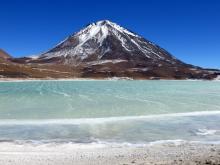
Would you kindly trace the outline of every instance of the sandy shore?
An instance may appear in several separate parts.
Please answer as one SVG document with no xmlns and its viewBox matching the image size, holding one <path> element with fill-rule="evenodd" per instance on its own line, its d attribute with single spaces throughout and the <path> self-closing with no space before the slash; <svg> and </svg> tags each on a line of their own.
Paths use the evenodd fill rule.
<svg viewBox="0 0 220 165">
<path fill-rule="evenodd" d="M 90 145 L 58 144 L 50 144 L 38 145 L 28 144 L 22 145 L 10 143 L 0 142 L 0 165 L 128 165 L 132 164 L 145 165 L 149 165 L 153 164 L 158 165 L 166 165 L 164 164 L 173 165 L 183 164 L 190 165 L 203 164 L 220 165 L 220 144 L 205 144 L 187 143 L 183 143 L 175 144 L 177 143 L 156 144 L 139 147 L 137 146 L 111 146 L 111 147 L 103 145 Z"/>
<path fill-rule="evenodd" d="M 109 80 L 107 79 L 100 79 L 84 78 L 0 78 L 0 82 L 16 82 L 31 81 L 87 81 L 102 80 Z"/>
<path fill-rule="evenodd" d="M 15 82 L 32 81 L 99 81 L 116 80 L 151 80 L 155 81 L 154 79 L 134 79 L 127 77 L 120 77 L 104 78 L 1 78 L 0 76 L 0 82 Z M 160 79 L 160 81 L 168 81 L 166 80 L 173 81 L 220 81 L 220 76 L 218 76 L 218 77 L 212 80 L 196 79 L 184 79 L 180 80 L 176 79 Z M 157 81 L 159 80 L 155 80 Z"/>
</svg>

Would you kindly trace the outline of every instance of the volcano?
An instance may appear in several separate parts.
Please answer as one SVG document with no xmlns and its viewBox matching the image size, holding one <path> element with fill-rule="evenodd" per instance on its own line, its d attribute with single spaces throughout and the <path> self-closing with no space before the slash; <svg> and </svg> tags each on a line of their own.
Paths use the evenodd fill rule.
<svg viewBox="0 0 220 165">
<path fill-rule="evenodd" d="M 108 20 L 105 20 L 90 24 L 81 30 L 69 36 L 63 41 L 56 45 L 56 46 L 34 58 L 11 59 L 11 61 L 15 63 L 19 63 L 22 65 L 34 66 L 35 70 L 43 66 L 51 69 L 48 69 L 57 73 L 56 76 L 61 77 L 64 72 L 68 73 L 67 77 L 94 78 L 114 78 L 112 77 L 139 79 L 215 79 L 219 74 L 219 70 L 206 69 L 188 64 L 185 63 L 175 57 L 170 53 L 164 49 L 152 42 L 131 31 L 124 28 L 119 25 Z M 45 69 L 41 69 L 41 73 L 43 74 Z M 54 76 L 45 74 L 49 77 L 53 77 Z M 59 72 L 61 68 L 62 72 Z M 62 77 L 66 77 L 66 75 Z"/>
<path fill-rule="evenodd" d="M 107 20 L 92 23 L 85 28 L 74 34 L 70 36 L 52 49 L 40 56 L 43 59 L 50 59 L 59 57 L 65 60 L 66 63 L 78 63 L 92 61 L 115 60 L 121 61 L 145 62 L 155 63 L 158 61 L 163 61 L 169 63 L 174 63 L 179 62 L 173 56 L 163 49 L 149 41 L 126 29 L 118 25 Z"/>
</svg>

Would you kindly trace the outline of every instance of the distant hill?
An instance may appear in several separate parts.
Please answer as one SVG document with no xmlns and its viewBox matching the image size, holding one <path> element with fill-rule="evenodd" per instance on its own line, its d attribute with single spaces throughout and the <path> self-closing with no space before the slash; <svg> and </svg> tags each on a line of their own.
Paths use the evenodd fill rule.
<svg viewBox="0 0 220 165">
<path fill-rule="evenodd" d="M 8 59 L 12 57 L 6 52 L 2 49 L 0 49 L 0 58 L 4 59 Z"/>
</svg>

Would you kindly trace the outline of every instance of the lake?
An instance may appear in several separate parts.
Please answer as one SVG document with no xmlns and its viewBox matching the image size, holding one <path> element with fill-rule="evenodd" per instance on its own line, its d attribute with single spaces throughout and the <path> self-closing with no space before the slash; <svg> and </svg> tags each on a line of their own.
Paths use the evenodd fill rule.
<svg viewBox="0 0 220 165">
<path fill-rule="evenodd" d="M 86 143 L 122 144 L 130 144 L 139 145 L 158 142 L 169 141 L 190 141 L 206 143 L 220 143 L 220 82 L 216 81 L 192 81 L 138 80 L 130 81 L 122 80 L 118 81 L 102 80 L 94 80 L 86 81 L 74 80 L 72 81 L 28 81 L 6 82 L 0 82 L 0 140 L 24 143 L 28 142 L 39 143 L 70 143 Z"/>
</svg>

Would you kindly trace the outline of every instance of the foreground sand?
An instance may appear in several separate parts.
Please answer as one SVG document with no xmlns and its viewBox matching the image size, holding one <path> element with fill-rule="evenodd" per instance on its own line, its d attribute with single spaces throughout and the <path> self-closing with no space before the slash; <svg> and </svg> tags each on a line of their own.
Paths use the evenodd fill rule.
<svg viewBox="0 0 220 165">
<path fill-rule="evenodd" d="M 172 143 L 160 144 L 149 145 L 142 147 L 132 146 L 128 146 L 118 147 L 120 146 L 109 147 L 101 145 L 85 145 L 79 146 L 72 144 L 58 144 L 37 145 L 29 144 L 23 145 L 8 143 L 4 143 L 0 142 L 0 165 L 126 165 L 130 164 L 147 165 L 155 164 L 159 165 L 163 165 L 167 164 L 172 165 L 184 164 L 188 165 L 205 164 L 220 165 L 220 145 L 206 144 L 198 144 L 186 143 L 176 144 Z"/>
</svg>

